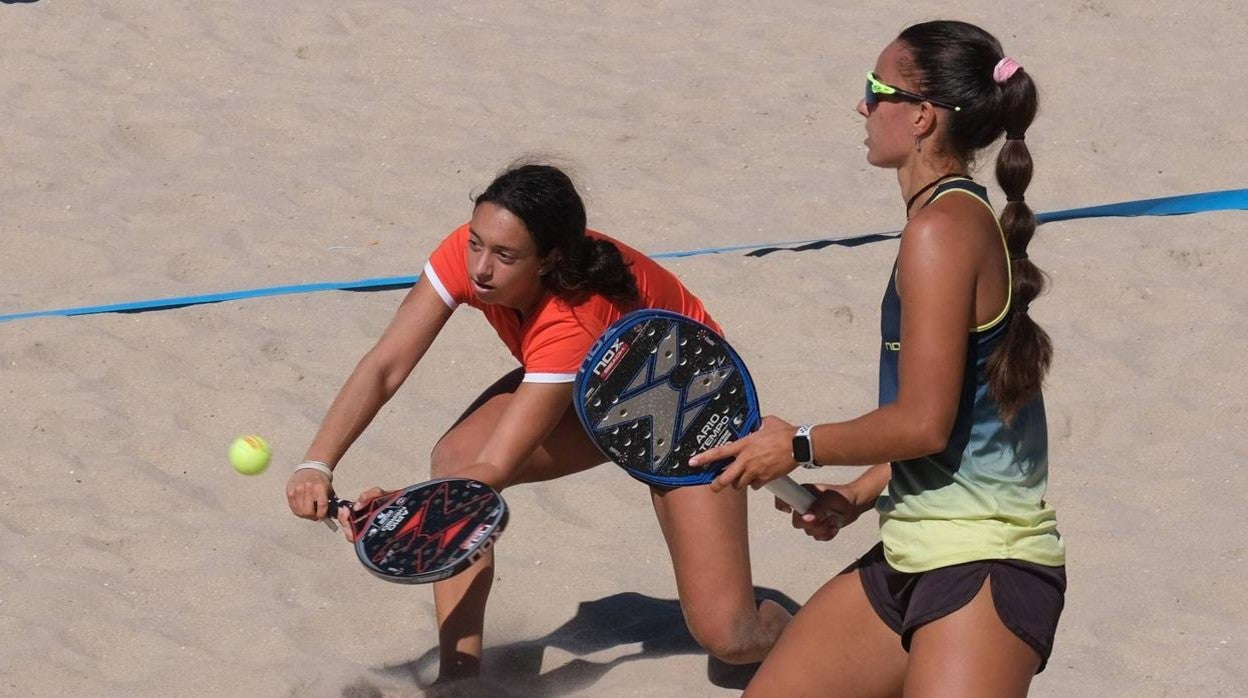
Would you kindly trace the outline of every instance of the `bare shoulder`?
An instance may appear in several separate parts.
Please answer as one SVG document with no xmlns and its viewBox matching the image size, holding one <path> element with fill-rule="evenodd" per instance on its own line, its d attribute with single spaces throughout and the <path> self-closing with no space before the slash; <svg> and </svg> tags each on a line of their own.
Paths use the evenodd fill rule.
<svg viewBox="0 0 1248 698">
<path fill-rule="evenodd" d="M 922 260 L 925 264 L 938 263 L 947 263 L 965 255 L 973 249 L 968 236 L 964 234 L 965 220 L 953 212 L 929 206 L 923 209 L 908 221 L 902 233 L 899 254 L 899 261 L 904 267 L 908 262 Z"/>
<path fill-rule="evenodd" d="M 953 262 L 960 259 L 971 264 L 988 245 L 1000 245 L 996 221 L 991 210 L 975 197 L 951 194 L 943 196 L 916 213 L 906 225 L 901 240 L 901 258 L 917 256 L 930 261 Z"/>
</svg>

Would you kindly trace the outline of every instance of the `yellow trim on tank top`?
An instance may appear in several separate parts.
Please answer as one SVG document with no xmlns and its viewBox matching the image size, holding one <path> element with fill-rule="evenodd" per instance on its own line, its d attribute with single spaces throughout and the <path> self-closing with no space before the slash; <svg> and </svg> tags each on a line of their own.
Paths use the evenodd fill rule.
<svg viewBox="0 0 1248 698">
<path fill-rule="evenodd" d="M 1007 300 L 1002 310 L 991 320 L 985 324 L 974 328 L 973 332 L 983 332 L 993 328 L 1003 320 L 1007 315 L 1012 303 L 1012 264 L 1010 260 L 1010 255 L 1004 232 L 996 213 L 989 202 L 971 191 L 959 188 L 954 188 L 941 191 L 926 202 L 925 206 L 930 204 L 947 194 L 954 192 L 960 192 L 968 195 L 985 206 L 992 215 L 1001 239 L 1006 258 L 1007 280 Z M 969 178 L 950 178 L 947 182 L 962 181 L 974 181 Z"/>
</svg>

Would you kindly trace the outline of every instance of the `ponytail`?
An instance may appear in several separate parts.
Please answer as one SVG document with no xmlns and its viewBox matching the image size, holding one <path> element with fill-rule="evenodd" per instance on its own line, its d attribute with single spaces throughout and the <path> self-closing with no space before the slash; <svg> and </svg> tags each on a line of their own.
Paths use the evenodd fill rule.
<svg viewBox="0 0 1248 698">
<path fill-rule="evenodd" d="M 1022 66 L 1005 54 L 996 38 L 976 25 L 955 21 L 936 21 L 917 24 L 902 31 L 898 39 L 909 47 L 909 60 L 902 68 L 920 92 L 934 101 L 960 105 L 960 109 L 948 113 L 947 141 L 953 155 L 963 161 L 971 161 L 975 153 L 991 145 L 1004 133 L 1006 139 L 996 161 L 996 177 L 1007 198 L 999 219 L 1010 257 L 1012 284 L 1010 313 L 1005 337 L 989 357 L 987 368 L 990 389 L 1007 423 L 1038 394 L 1052 359 L 1052 347 L 1048 335 L 1029 317 L 1029 306 L 1045 288 L 1046 277 L 1028 258 L 1027 249 L 1036 228 L 1036 219 L 1024 198 L 1033 173 L 1033 164 L 1024 137 L 1036 114 L 1038 103 L 1037 87 Z"/>
<path fill-rule="evenodd" d="M 1010 258 L 1012 282 L 1010 315 L 1004 340 L 995 348 L 987 363 L 989 386 L 1006 422 L 1010 422 L 1020 409 L 1038 394 L 1051 363 L 1052 347 L 1049 336 L 1029 315 L 1030 304 L 1045 290 L 1046 276 L 1029 258 L 1027 250 L 1036 228 L 1035 216 L 1025 200 L 1025 191 L 1032 178 L 1034 164 L 1023 136 L 1035 116 L 1038 100 L 1035 85 L 1025 71 L 1016 68 L 999 85 L 999 111 L 1006 138 L 999 152 L 995 167 L 996 179 L 1007 197 L 1000 220 Z M 1000 63 L 1013 60 L 1005 57 Z"/>
<path fill-rule="evenodd" d="M 626 303 L 635 301 L 640 297 L 635 278 L 616 245 L 607 240 L 582 235 L 576 245 L 559 257 L 551 271 L 545 278 L 548 286 L 558 295 L 566 296 L 586 292 L 600 294 L 612 300 Z"/>
</svg>

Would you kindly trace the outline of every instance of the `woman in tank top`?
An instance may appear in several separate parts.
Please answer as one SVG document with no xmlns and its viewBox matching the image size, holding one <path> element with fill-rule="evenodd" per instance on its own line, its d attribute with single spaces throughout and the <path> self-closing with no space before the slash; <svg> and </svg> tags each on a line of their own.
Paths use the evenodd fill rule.
<svg viewBox="0 0 1248 698">
<path fill-rule="evenodd" d="M 878 510 L 882 543 L 822 587 L 788 627 L 750 685 L 747 695 L 894 695 L 940 691 L 953 696 L 1023 695 L 1049 655 L 1065 592 L 1064 549 L 1053 510 L 1044 500 L 1047 478 L 1047 438 L 1041 384 L 1052 354 L 1048 337 L 1030 317 L 1029 306 L 1042 288 L 1043 277 L 1026 253 L 1036 222 L 1024 199 L 1033 164 L 1023 137 L 1037 110 L 1037 92 L 1031 78 L 988 32 L 964 22 L 938 21 L 912 26 L 882 50 L 857 108 L 865 120 L 869 163 L 896 171 L 907 220 L 881 307 L 880 407 L 851 421 L 797 426 L 771 416 L 751 437 L 699 455 L 698 463 L 734 458 L 714 487 L 756 486 L 786 474 L 798 466 L 875 465 L 849 485 L 818 485 L 818 504 L 793 524 L 819 540 L 827 540 L 867 510 Z M 995 171 L 1008 200 L 998 221 L 983 188 L 966 176 L 975 155 L 1005 135 Z"/>
</svg>

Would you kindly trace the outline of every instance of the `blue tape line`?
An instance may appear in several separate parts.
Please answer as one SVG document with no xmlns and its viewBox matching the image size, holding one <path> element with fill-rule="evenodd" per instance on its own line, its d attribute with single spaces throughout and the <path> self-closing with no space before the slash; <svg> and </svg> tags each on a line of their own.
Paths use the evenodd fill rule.
<svg viewBox="0 0 1248 698">
<path fill-rule="evenodd" d="M 71 316 L 106 313 L 129 313 L 178 308 L 182 307 L 259 297 L 338 290 L 379 291 L 411 287 L 419 277 L 412 276 L 374 278 L 347 282 L 330 282 L 270 287 L 202 295 L 175 297 L 106 305 L 89 306 L 30 312 L 6 315 L 0 315 L 0 322 L 50 316 Z"/>
<path fill-rule="evenodd" d="M 1141 200 L 1035 214 L 1038 223 L 1045 223 L 1096 217 L 1123 217 L 1180 215 L 1221 210 L 1248 210 L 1248 188 Z M 887 239 L 899 237 L 900 231 L 862 235 L 844 238 L 829 238 L 774 244 L 768 247 L 754 246 L 748 256 L 762 256 L 779 251 L 803 251 L 820 249 L 832 245 L 851 247 Z"/>
<path fill-rule="evenodd" d="M 1085 218 L 1182 215 L 1221 210 L 1248 210 L 1248 189 L 1235 189 L 1117 203 L 1045 213 L 1037 214 L 1037 221 L 1042 223 Z"/>
<path fill-rule="evenodd" d="M 106 313 L 129 313 L 178 308 L 188 306 L 270 296 L 340 290 L 365 291 L 381 291 L 408 288 L 417 283 L 418 275 L 373 278 L 347 282 L 332 282 L 269 287 L 201 295 L 165 298 L 106 305 L 88 306 L 0 315 L 0 322 L 55 316 L 73 316 Z M 1183 215 L 1222 210 L 1248 210 L 1248 189 L 1234 189 L 1116 203 L 1036 214 L 1037 222 L 1044 223 L 1087 218 Z M 751 256 L 759 256 L 780 250 L 799 251 L 835 245 L 851 247 L 898 237 L 898 232 L 868 234 L 842 238 L 821 238 L 773 243 L 757 243 L 669 252 L 652 255 L 655 259 L 681 258 L 746 250 L 751 250 Z"/>
</svg>

